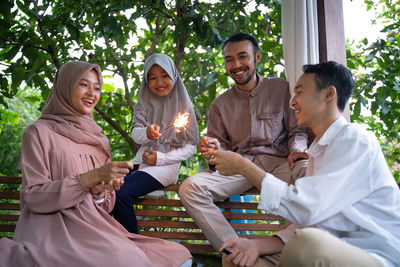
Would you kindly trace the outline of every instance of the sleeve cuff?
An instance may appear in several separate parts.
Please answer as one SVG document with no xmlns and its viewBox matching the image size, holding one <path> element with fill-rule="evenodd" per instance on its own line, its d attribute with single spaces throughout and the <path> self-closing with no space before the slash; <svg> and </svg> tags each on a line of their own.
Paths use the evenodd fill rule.
<svg viewBox="0 0 400 267">
<path fill-rule="evenodd" d="M 132 138 L 134 141 L 135 142 L 139 144 L 146 144 L 150 142 L 151 140 L 147 137 L 146 128 L 142 128 L 142 127 L 140 128 L 133 128 L 131 132 Z"/>
<path fill-rule="evenodd" d="M 293 237 L 297 228 L 298 230 L 300 227 L 294 224 L 291 224 L 286 228 L 282 230 L 275 233 L 274 235 L 278 237 L 282 240 L 283 243 L 285 243 Z"/>
<path fill-rule="evenodd" d="M 156 166 L 165 165 L 166 160 L 167 162 L 167 158 L 165 154 L 166 153 L 164 153 L 157 151 L 156 150 L 157 155 L 157 159 Z"/>
<path fill-rule="evenodd" d="M 277 178 L 273 175 L 269 173 L 266 173 L 261 185 L 260 200 L 258 207 L 258 209 L 273 211 L 279 209 L 281 199 L 287 187 L 287 183 Z"/>
</svg>

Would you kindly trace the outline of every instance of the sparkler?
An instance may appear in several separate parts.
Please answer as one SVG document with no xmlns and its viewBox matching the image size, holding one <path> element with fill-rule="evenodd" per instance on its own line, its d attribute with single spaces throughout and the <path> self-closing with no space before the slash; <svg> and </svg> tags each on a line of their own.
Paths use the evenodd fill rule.
<svg viewBox="0 0 400 267">
<path fill-rule="evenodd" d="M 184 113 L 178 113 L 178 115 L 175 120 L 172 126 L 176 128 L 175 129 L 176 133 L 177 133 L 181 132 L 182 128 L 185 130 L 187 129 L 185 127 L 187 126 L 189 118 L 189 113 L 187 112 Z"/>
</svg>

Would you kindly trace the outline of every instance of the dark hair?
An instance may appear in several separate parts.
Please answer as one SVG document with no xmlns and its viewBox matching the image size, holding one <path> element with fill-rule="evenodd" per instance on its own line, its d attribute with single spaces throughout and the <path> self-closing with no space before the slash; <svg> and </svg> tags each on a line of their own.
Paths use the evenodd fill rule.
<svg viewBox="0 0 400 267">
<path fill-rule="evenodd" d="M 348 68 L 334 61 L 323 62 L 325 63 L 315 64 L 308 64 L 303 66 L 302 69 L 305 74 L 315 74 L 315 79 L 318 91 L 330 86 L 335 86 L 337 93 L 337 105 L 340 111 L 343 111 L 347 102 L 351 96 L 353 91 L 354 85 L 353 75 Z"/>
<path fill-rule="evenodd" d="M 241 34 L 236 34 L 232 36 L 225 41 L 222 46 L 222 51 L 223 51 L 227 44 L 231 42 L 236 42 L 249 40 L 252 44 L 253 45 L 254 53 L 258 52 L 259 51 L 259 47 L 258 42 L 252 35 L 248 34 L 244 34 L 240 33 Z"/>
</svg>

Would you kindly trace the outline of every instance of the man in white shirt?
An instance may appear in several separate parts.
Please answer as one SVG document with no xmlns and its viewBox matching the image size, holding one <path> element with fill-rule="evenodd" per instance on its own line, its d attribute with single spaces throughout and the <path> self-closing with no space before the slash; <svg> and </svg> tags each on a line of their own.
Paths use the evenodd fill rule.
<svg viewBox="0 0 400 267">
<path fill-rule="evenodd" d="M 333 61 L 319 64 L 303 66 L 304 74 L 298 79 L 290 105 L 295 111 L 299 127 L 310 127 L 316 137 L 309 149 L 309 163 L 305 177 L 297 180 L 293 186 L 281 181 L 271 174 L 264 171 L 248 160 L 231 151 L 210 151 L 210 163 L 215 164 L 220 174 L 227 175 L 241 174 L 261 190 L 261 199 L 259 208 L 284 217 L 294 223 L 287 229 L 265 239 L 251 240 L 240 238 L 233 238 L 223 244 L 221 248 L 231 249 L 232 253 L 223 257 L 223 265 L 228 266 L 235 264 L 241 266 L 273 266 L 277 264 L 286 266 L 400 266 L 400 191 L 387 165 L 376 137 L 356 124 L 347 123 L 342 116 L 343 110 L 352 93 L 354 85 L 352 73 L 345 67 Z"/>
</svg>

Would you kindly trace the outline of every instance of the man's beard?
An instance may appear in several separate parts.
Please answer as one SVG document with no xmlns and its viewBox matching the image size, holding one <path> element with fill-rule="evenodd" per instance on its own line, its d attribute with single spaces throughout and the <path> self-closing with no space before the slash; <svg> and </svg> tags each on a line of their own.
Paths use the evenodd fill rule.
<svg viewBox="0 0 400 267">
<path fill-rule="evenodd" d="M 235 82 L 237 85 L 244 85 L 246 84 L 251 80 L 255 73 L 255 68 L 254 71 L 249 75 L 247 77 L 243 82 L 241 82 L 233 78 L 232 78 Z"/>
</svg>

